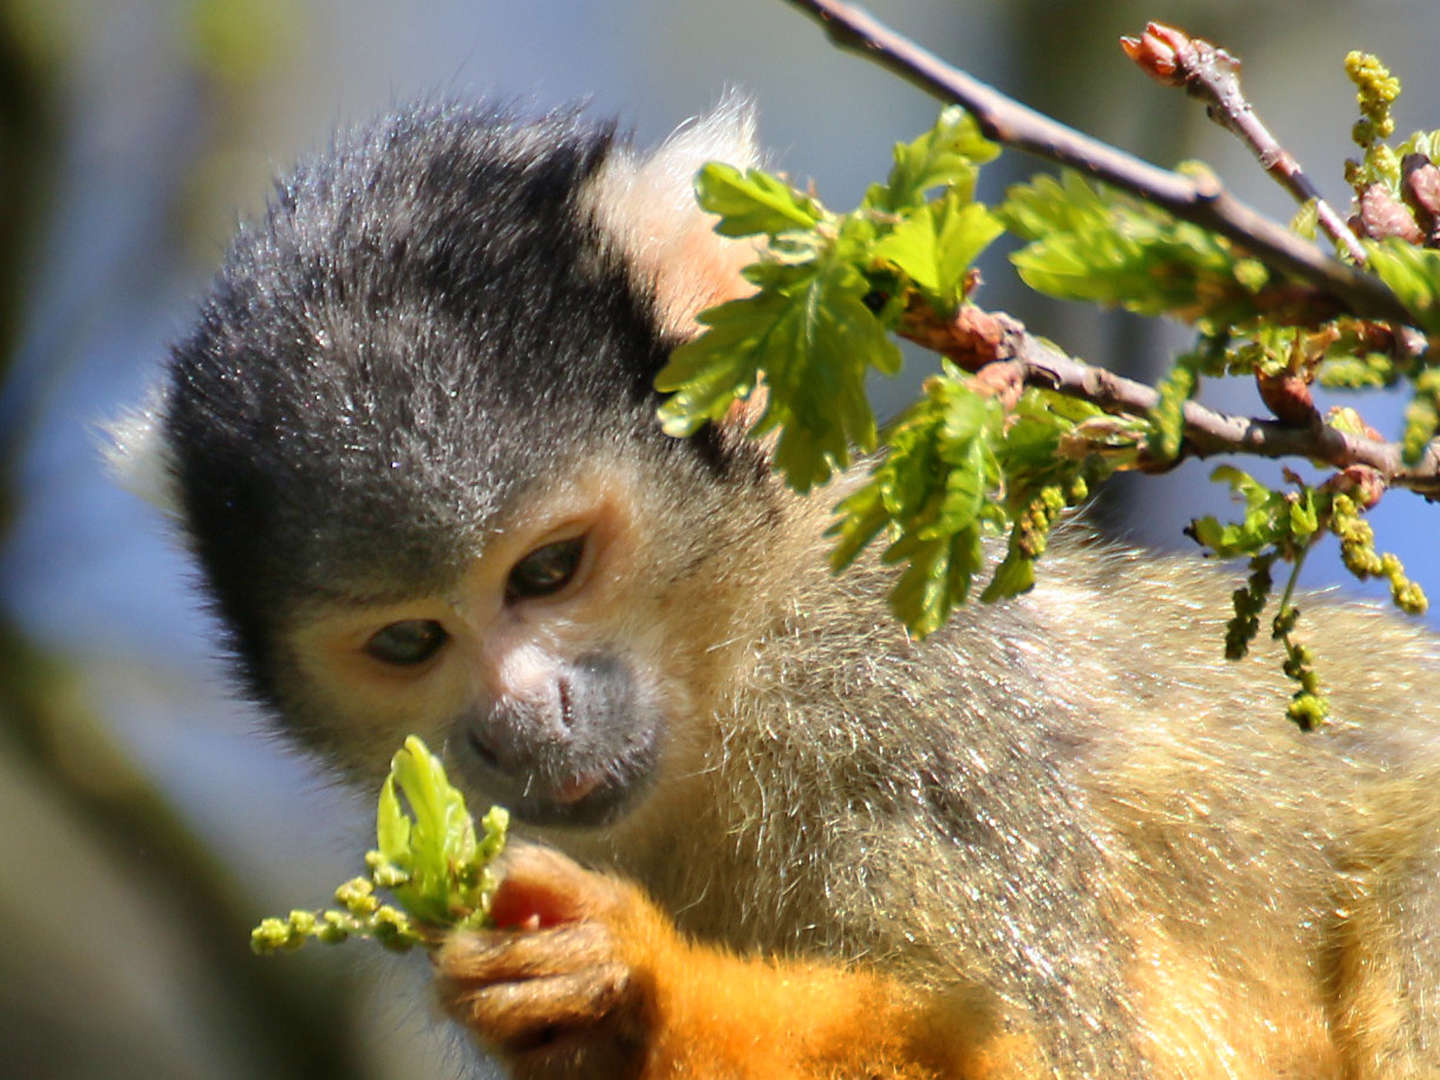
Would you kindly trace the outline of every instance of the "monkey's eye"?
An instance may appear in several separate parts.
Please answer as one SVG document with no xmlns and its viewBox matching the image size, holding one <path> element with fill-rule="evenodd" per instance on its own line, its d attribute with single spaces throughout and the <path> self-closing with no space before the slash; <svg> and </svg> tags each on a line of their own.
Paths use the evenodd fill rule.
<svg viewBox="0 0 1440 1080">
<path fill-rule="evenodd" d="M 585 538 L 581 536 L 546 545 L 533 551 L 514 565 L 507 580 L 506 595 L 509 600 L 544 596 L 557 592 L 569 582 L 575 573 L 584 550 Z"/>
<path fill-rule="evenodd" d="M 433 620 L 413 619 L 396 622 L 384 627 L 371 636 L 363 650 L 372 657 L 387 664 L 398 666 L 412 666 L 420 664 L 434 656 L 447 640 L 449 636 L 441 624 Z"/>
</svg>

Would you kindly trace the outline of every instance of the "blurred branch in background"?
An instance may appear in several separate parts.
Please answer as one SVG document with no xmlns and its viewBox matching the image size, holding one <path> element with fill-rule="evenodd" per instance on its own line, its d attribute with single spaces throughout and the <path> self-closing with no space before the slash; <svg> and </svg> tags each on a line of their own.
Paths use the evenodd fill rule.
<svg viewBox="0 0 1440 1080">
<path fill-rule="evenodd" d="M 330 976 L 257 963 L 246 946 L 257 905 L 171 805 L 122 753 L 89 708 L 74 670 L 37 650 L 8 627 L 0 631 L 0 710 L 6 739 L 0 746 L 5 834 L 6 885 L 0 889 L 0 917 L 13 933 L 5 963 L 14 966 L 0 982 L 0 1010 L 7 1020 L 7 1062 L 26 1077 L 203 1075 L 208 1076 L 353 1077 L 365 1074 L 345 1022 L 350 1003 Z M 194 1008 L 181 1024 L 160 1026 L 168 997 Z M 210 1037 L 193 1046 L 184 1029 L 198 1019 L 211 1022 Z M 174 982 L 156 989 L 153 979 Z"/>
<path fill-rule="evenodd" d="M 27 1077 L 355 1077 L 367 1074 L 347 1018 L 354 1003 L 331 966 L 290 970 L 255 962 L 246 945 L 258 904 L 101 724 L 85 696 L 83 672 L 28 640 L 6 608 L 0 608 L 0 857 L 0 917 L 7 943 L 0 965 L 0 1015 L 5 1017 L 6 1069 Z M 79 33 L 45 0 L 0 0 L 0 383 L 7 421 L 0 433 L 0 551 L 21 511 L 16 472 L 29 434 L 71 367 L 47 356 L 23 383 L 13 377 L 41 250 L 56 215 L 59 163 L 70 120 L 59 90 Z M 197 3 L 193 9 L 192 66 L 205 88 L 203 113 L 210 131 L 221 135 L 280 25 L 275 3 Z M 172 176 L 196 175 L 184 149 L 168 149 Z M 221 141 L 212 138 L 201 147 L 215 154 Z"/>
<path fill-rule="evenodd" d="M 30 289 L 26 268 L 32 264 L 32 253 L 49 200 L 46 194 L 54 170 L 59 122 L 55 78 L 60 43 L 38 0 L 0 0 L 0 387 L 10 372 L 20 333 L 22 307 Z M 19 456 L 17 425 L 0 431 L 0 544 L 15 513 L 13 472 Z"/>
</svg>

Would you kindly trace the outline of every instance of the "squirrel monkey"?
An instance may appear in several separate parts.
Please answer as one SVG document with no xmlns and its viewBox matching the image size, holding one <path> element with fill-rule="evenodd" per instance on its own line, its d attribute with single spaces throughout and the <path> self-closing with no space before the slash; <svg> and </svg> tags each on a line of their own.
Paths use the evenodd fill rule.
<svg viewBox="0 0 1440 1080">
<path fill-rule="evenodd" d="M 476 804 L 504 803 L 536 844 L 511 853 L 493 932 L 456 934 L 436 956 L 443 1003 L 523 1077 L 870 1077 L 1401 1078 L 1440 1075 L 1440 737 L 1434 645 L 1372 610 L 1314 602 L 1312 617 L 1333 675 L 1336 724 L 1308 737 L 1287 724 L 1268 659 L 1220 660 L 1228 585 L 1186 564 L 1075 539 L 1056 544 L 1034 592 L 1006 605 L 970 607 L 920 645 L 885 610 L 889 571 L 876 563 L 836 579 L 824 565 L 828 499 L 798 499 L 770 474 L 765 449 L 741 438 L 745 416 L 676 441 L 659 430 L 652 378 L 700 309 L 740 294 L 751 248 L 716 236 L 690 196 L 690 176 L 705 159 L 754 162 L 749 111 L 730 101 L 646 155 L 570 111 L 527 122 L 480 106 L 432 105 L 399 112 L 344 138 L 281 182 L 263 221 L 243 227 L 152 400 L 116 428 L 118 467 L 172 510 L 202 572 L 246 688 L 302 744 L 361 780 L 376 783 L 406 732 L 438 746 Z"/>
</svg>

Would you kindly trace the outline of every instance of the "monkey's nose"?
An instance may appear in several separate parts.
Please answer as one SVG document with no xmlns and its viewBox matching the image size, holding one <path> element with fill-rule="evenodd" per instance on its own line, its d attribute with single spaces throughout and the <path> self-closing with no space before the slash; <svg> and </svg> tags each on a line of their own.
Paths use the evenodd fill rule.
<svg viewBox="0 0 1440 1080">
<path fill-rule="evenodd" d="M 497 772 L 512 783 L 533 784 L 538 777 L 552 777 L 560 771 L 573 746 L 575 719 L 563 678 L 550 683 L 548 693 L 531 698 L 502 698 L 462 719 L 465 740 L 483 765 Z"/>
</svg>

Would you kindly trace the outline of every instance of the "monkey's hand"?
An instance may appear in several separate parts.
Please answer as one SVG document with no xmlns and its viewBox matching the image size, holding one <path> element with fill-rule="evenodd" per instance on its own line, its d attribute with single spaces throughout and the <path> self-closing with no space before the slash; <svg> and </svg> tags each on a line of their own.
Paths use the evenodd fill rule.
<svg viewBox="0 0 1440 1080">
<path fill-rule="evenodd" d="M 502 1055 L 518 1080 L 561 1080 L 574 1077 L 723 1077 L 788 1080 L 885 1076 L 916 1080 L 968 1075 L 976 1059 L 961 1049 L 968 1023 L 950 1004 L 876 974 L 825 963 L 744 958 L 685 939 L 637 887 L 587 870 L 545 847 L 516 846 L 503 859 L 504 878 L 491 906 L 496 930 L 455 932 L 436 956 L 441 997 L 449 1013 Z"/>
<path fill-rule="evenodd" d="M 644 1058 L 650 989 L 623 944 L 637 931 L 635 915 L 647 904 L 631 886 L 584 869 L 552 849 L 528 845 L 511 847 L 500 866 L 504 877 L 491 905 L 495 930 L 456 932 L 435 956 L 440 995 L 448 1012 L 509 1061 L 516 1077 L 539 1078 L 635 1075 Z"/>
</svg>

